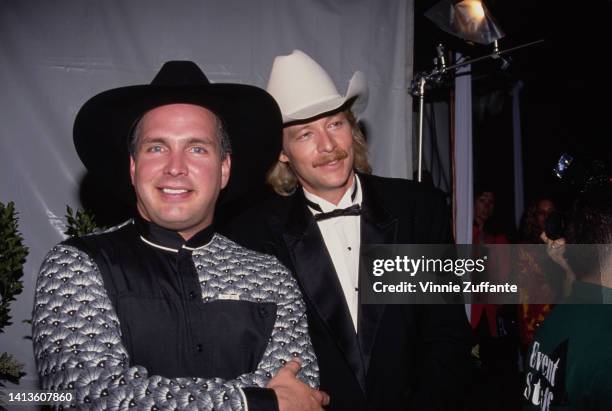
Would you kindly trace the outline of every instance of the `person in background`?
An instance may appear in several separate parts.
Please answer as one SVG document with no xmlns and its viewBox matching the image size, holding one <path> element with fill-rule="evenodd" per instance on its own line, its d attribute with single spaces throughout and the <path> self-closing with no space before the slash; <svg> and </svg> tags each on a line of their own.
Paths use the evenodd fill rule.
<svg viewBox="0 0 612 411">
<path fill-rule="evenodd" d="M 607 182 L 598 187 L 592 187 L 581 194 L 572 207 L 565 238 L 553 240 L 545 238 L 550 257 L 561 264 L 562 269 L 570 268 L 576 279 L 570 295 L 563 304 L 556 305 L 537 331 L 525 359 L 526 370 L 523 393 L 524 411 L 606 411 L 612 409 L 612 351 L 610 347 L 612 342 L 612 276 L 612 181 L 608 176 Z"/>
<path fill-rule="evenodd" d="M 488 187 L 483 186 L 475 190 L 473 210 L 473 229 L 472 244 L 476 245 L 495 244 L 509 244 L 508 236 L 500 230 L 497 220 L 494 215 L 496 198 L 494 192 Z M 472 304 L 471 311 L 470 322 L 473 330 L 482 329 L 480 330 L 490 336 L 497 337 L 498 333 L 497 315 L 498 305 L 494 304 Z M 489 261 L 487 267 L 489 272 L 494 274 L 496 280 L 504 281 L 508 278 L 509 272 L 509 262 L 503 253 L 498 252 L 494 254 L 497 258 Z"/>
<path fill-rule="evenodd" d="M 472 327 L 475 382 L 470 389 L 471 405 L 470 411 L 514 411 L 519 407 L 518 394 L 520 387 L 518 366 L 519 362 L 519 352 L 516 325 L 516 306 L 506 305 L 484 300 L 470 305 L 470 323 Z M 510 273 L 511 255 L 508 248 L 502 247 L 509 244 L 508 235 L 501 228 L 496 212 L 496 197 L 492 188 L 482 185 L 475 189 L 473 212 L 473 244 L 479 246 L 491 245 L 496 248 L 487 261 L 487 273 L 489 277 L 481 280 L 503 283 L 509 280 Z M 494 294 L 489 294 L 486 298 L 495 298 Z"/>
<path fill-rule="evenodd" d="M 494 215 L 495 211 L 496 199 L 495 193 L 489 188 L 483 187 L 475 190 L 474 200 L 473 237 L 472 244 L 509 244 L 508 235 L 500 229 L 498 222 Z"/>
<path fill-rule="evenodd" d="M 554 301 L 560 296 L 561 290 L 552 288 L 552 284 L 563 284 L 554 280 L 563 277 L 563 271 L 557 264 L 552 264 L 549 256 L 540 252 L 540 248 L 519 247 L 517 265 L 519 285 L 522 291 L 521 296 L 522 301 L 519 305 L 519 332 L 523 353 L 533 340 L 533 336 L 536 330 L 551 311 L 553 304 L 537 304 L 529 303 L 529 299 L 538 299 L 542 301 Z M 542 235 L 545 231 L 547 218 L 555 212 L 557 208 L 553 199 L 543 196 L 532 201 L 524 212 L 519 225 L 519 244 L 543 244 Z"/>
<path fill-rule="evenodd" d="M 532 244 L 538 244 L 542 242 L 540 236 L 545 231 L 547 219 L 555 212 L 558 210 L 553 199 L 546 196 L 542 196 L 531 202 L 523 214 L 519 227 L 519 241 L 523 243 Z"/>
</svg>

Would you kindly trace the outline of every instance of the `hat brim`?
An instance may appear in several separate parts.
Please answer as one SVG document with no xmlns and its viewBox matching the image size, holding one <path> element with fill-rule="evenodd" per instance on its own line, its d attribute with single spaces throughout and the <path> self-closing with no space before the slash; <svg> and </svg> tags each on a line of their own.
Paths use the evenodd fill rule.
<svg viewBox="0 0 612 411">
<path fill-rule="evenodd" d="M 220 198 L 220 203 L 228 203 L 242 196 L 259 183 L 263 184 L 266 171 L 276 161 L 280 147 L 282 128 L 281 115 L 277 105 L 270 95 L 257 87 L 239 84 L 218 83 L 209 85 L 185 86 L 140 85 L 117 88 L 98 94 L 86 102 L 77 115 L 74 125 L 73 134 L 76 151 L 86 168 L 95 175 L 116 184 L 121 193 L 133 198 L 133 191 L 129 174 L 128 136 L 136 121 L 149 110 L 164 105 L 182 103 L 198 105 L 209 109 L 221 119 L 230 138 L 232 149 L 232 163 L 230 179 Z"/>
<path fill-rule="evenodd" d="M 350 81 L 344 96 L 331 96 L 323 100 L 308 105 L 290 113 L 283 113 L 283 124 L 303 121 L 320 116 L 326 113 L 334 111 L 351 102 L 351 109 L 356 114 L 362 113 L 367 105 L 368 95 L 368 91 L 367 82 L 365 76 L 361 71 L 355 72 Z"/>
</svg>

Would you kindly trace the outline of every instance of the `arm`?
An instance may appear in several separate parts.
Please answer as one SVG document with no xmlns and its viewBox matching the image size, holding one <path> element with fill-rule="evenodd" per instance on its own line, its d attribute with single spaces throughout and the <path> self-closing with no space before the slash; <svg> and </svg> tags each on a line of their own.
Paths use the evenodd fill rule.
<svg viewBox="0 0 612 411">
<path fill-rule="evenodd" d="M 300 333 L 304 322 L 298 321 L 289 324 L 279 332 L 283 303 L 287 308 L 291 305 L 285 301 L 279 301 L 279 317 L 259 369 L 253 373 L 241 376 L 234 380 L 177 378 L 173 379 L 150 375 L 143 366 L 129 366 L 128 353 L 122 343 L 118 318 L 103 285 L 101 277 L 94 262 L 84 253 L 71 247 L 59 245 L 48 255 L 41 268 L 36 289 L 33 328 L 33 340 L 38 369 L 44 389 L 70 389 L 76 392 L 76 403 L 83 407 L 98 409 L 126 409 L 131 405 L 149 409 L 154 406 L 159 409 L 246 410 L 247 396 L 257 402 L 270 404 L 270 397 L 275 401 L 272 391 L 261 389 L 241 389 L 246 386 L 264 387 L 270 375 L 281 366 L 266 357 L 272 353 L 280 360 L 289 350 L 279 350 L 280 340 L 291 333 Z M 309 359 L 314 363 L 305 368 L 311 375 L 312 381 L 316 382 L 316 363 L 309 340 L 302 345 L 306 352 L 298 351 L 299 355 Z M 295 318 L 303 316 L 299 308 Z"/>
<path fill-rule="evenodd" d="M 547 253 L 550 258 L 562 268 L 565 274 L 563 285 L 563 292 L 565 297 L 570 295 L 576 276 L 575 274 L 569 265 L 565 257 L 565 245 L 566 243 L 565 238 L 560 238 L 556 240 L 549 239 L 544 231 L 539 238 L 547 245 Z"/>
<path fill-rule="evenodd" d="M 275 374 L 290 361 L 299 358 L 301 362 L 301 367 L 297 377 L 312 388 L 319 388 L 319 369 L 308 331 L 305 303 L 302 298 L 297 282 L 286 268 L 278 262 L 276 258 L 266 255 L 265 258 L 272 262 L 266 271 L 274 276 L 273 285 L 273 292 L 277 297 L 276 302 L 277 306 L 276 319 L 270 338 L 256 371 L 250 374 L 246 374 L 237 378 L 241 385 L 248 386 L 265 386 L 270 379 Z"/>
<path fill-rule="evenodd" d="M 245 377 L 249 377 L 264 373 L 269 380 L 266 387 L 274 390 L 280 411 L 298 411 L 323 410 L 322 406 L 329 404 L 329 398 L 326 393 L 316 390 L 319 384 L 318 373 L 318 367 L 308 332 L 305 306 L 296 281 L 287 269 L 274 258 L 265 255 L 273 264 L 266 271 L 275 275 L 273 283 L 277 284 L 275 291 L 277 295 L 277 318 L 270 340 L 256 372 Z"/>
</svg>

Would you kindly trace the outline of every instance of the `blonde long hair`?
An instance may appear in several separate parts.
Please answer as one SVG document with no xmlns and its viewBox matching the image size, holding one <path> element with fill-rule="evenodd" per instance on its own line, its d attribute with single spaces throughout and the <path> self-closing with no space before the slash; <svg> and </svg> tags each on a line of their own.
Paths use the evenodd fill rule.
<svg viewBox="0 0 612 411">
<path fill-rule="evenodd" d="M 276 193 L 282 196 L 288 196 L 294 193 L 297 188 L 299 183 L 296 175 L 289 163 L 279 161 L 271 167 L 266 176 L 266 183 L 272 187 Z M 346 110 L 345 112 L 352 129 L 353 140 L 354 160 L 353 168 L 358 172 L 366 174 L 373 172 L 368 159 L 368 148 L 363 134 L 357 123 L 355 116 L 350 110 Z"/>
</svg>

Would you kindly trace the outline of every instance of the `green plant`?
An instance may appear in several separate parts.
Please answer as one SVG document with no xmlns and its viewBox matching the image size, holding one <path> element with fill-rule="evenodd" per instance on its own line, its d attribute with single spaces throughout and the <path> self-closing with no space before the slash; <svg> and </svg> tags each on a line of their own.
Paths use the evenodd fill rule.
<svg viewBox="0 0 612 411">
<path fill-rule="evenodd" d="M 15 300 L 15 296 L 21 293 L 23 289 L 23 284 L 21 280 L 23 276 L 23 268 L 29 250 L 23 243 L 23 238 L 18 230 L 18 220 L 13 201 L 6 204 L 0 202 L 0 333 L 4 332 L 4 328 L 11 324 L 10 303 Z M 8 353 L 0 353 L 0 383 L 7 380 L 16 383 L 23 374 L 23 365 L 18 362 Z"/>
<path fill-rule="evenodd" d="M 75 213 L 71 207 L 67 205 L 67 210 L 66 217 L 67 227 L 64 233 L 70 237 L 78 237 L 93 233 L 104 229 L 104 226 L 98 226 L 96 222 L 93 214 L 85 210 L 77 209 Z"/>
<path fill-rule="evenodd" d="M 23 364 L 14 359 L 13 356 L 3 351 L 0 355 L 0 386 L 4 386 L 1 381 L 9 381 L 15 384 L 18 383 L 20 378 L 26 374 L 22 371 L 25 364 Z"/>
</svg>

